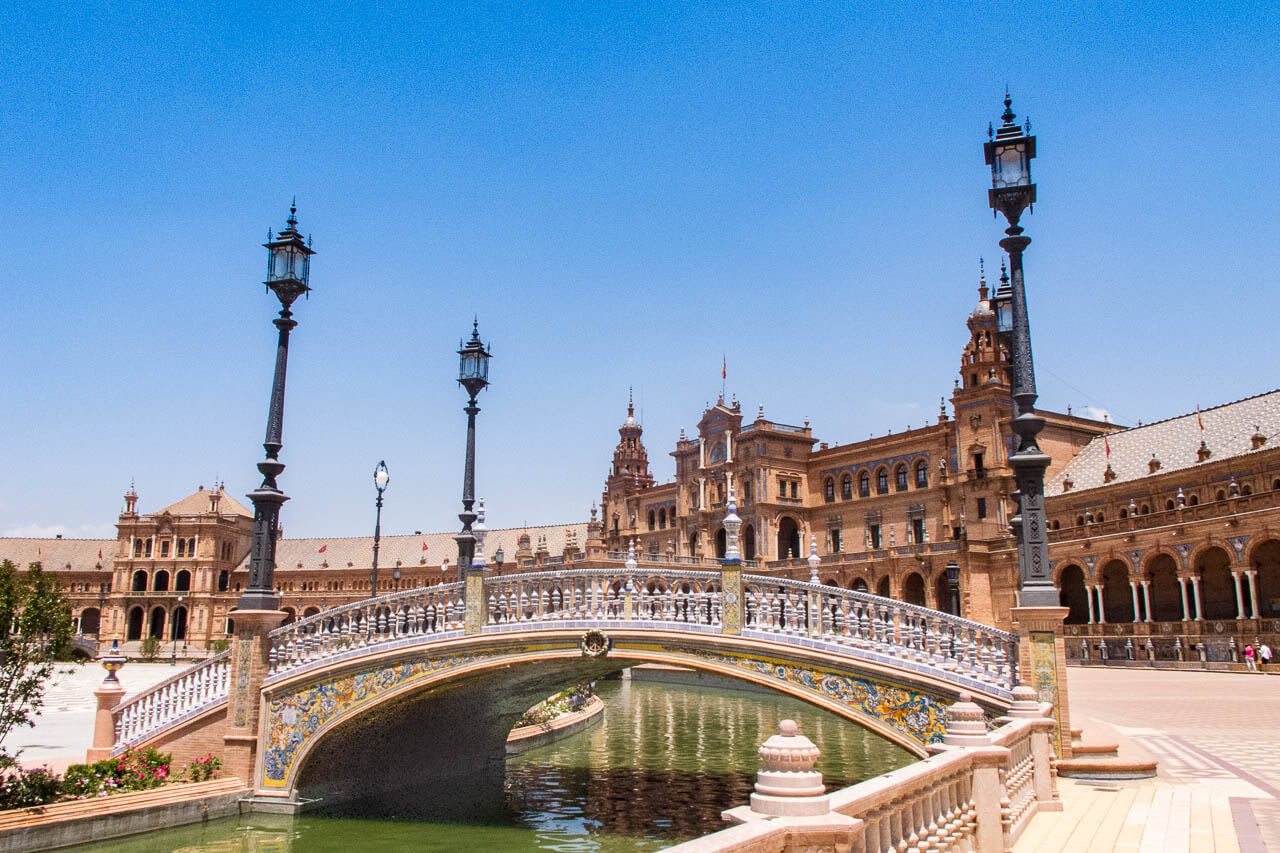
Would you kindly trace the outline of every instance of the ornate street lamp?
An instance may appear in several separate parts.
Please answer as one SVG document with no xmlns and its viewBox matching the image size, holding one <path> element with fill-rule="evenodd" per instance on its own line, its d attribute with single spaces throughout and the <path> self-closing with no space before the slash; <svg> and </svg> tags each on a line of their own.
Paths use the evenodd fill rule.
<svg viewBox="0 0 1280 853">
<path fill-rule="evenodd" d="M 292 319 L 291 306 L 298 297 L 309 293 L 309 259 L 314 253 L 297 229 L 296 204 L 291 204 L 286 228 L 273 238 L 270 232 L 265 246 L 268 250 L 268 278 L 264 283 L 279 299 L 281 311 L 273 323 L 279 331 L 274 375 L 264 446 L 267 458 L 257 466 L 264 478 L 260 486 L 248 495 L 254 506 L 254 517 L 248 586 L 237 602 L 237 610 L 277 610 L 280 601 L 274 592 L 275 556 L 281 506 L 289 498 L 277 487 L 277 479 L 286 466 L 277 459 L 282 446 L 283 413 L 289 337 L 291 330 L 298 324 Z"/>
<path fill-rule="evenodd" d="M 376 514 L 371 573 L 371 597 L 377 595 L 377 580 L 378 558 L 380 543 L 380 515 L 383 502 L 383 494 L 389 483 L 389 474 L 385 461 L 380 461 L 375 468 L 374 477 L 375 488 L 377 493 L 376 502 Z M 399 574 L 398 566 L 395 573 L 397 578 Z"/>
<path fill-rule="evenodd" d="M 498 575 L 501 576 L 502 572 L 502 568 L 505 561 L 505 555 L 502 548 L 498 547 L 494 555 L 494 559 Z"/>
<path fill-rule="evenodd" d="M 475 537 L 472 531 L 472 525 L 476 518 L 474 511 L 475 419 L 480 410 L 476 403 L 478 394 L 488 385 L 488 371 L 491 354 L 480 340 L 478 333 L 478 318 L 473 323 L 473 337 L 459 348 L 460 366 L 458 382 L 468 392 L 469 400 L 464 410 L 468 417 L 463 492 L 463 512 L 458 516 L 463 525 L 461 532 L 455 539 L 458 544 L 458 580 L 464 581 L 467 570 L 471 567 L 475 546 Z"/>
<path fill-rule="evenodd" d="M 1036 438 L 1045 423 L 1032 409 L 1037 398 L 1023 271 L 1022 254 L 1030 242 L 1019 225 L 1021 214 L 1036 202 L 1036 186 L 1031 181 L 1031 161 L 1035 156 L 1035 137 L 1029 134 L 1030 123 L 1024 128 L 1016 123 L 1010 96 L 1006 93 L 1000 129 L 989 128 L 989 140 L 984 146 L 985 159 L 993 177 L 988 201 L 993 210 L 1003 214 L 1009 225 L 999 245 L 1009 254 L 1011 277 L 1008 304 L 1012 394 L 1014 410 L 1012 428 L 1018 438 L 1018 448 L 1009 461 L 1014 471 L 1016 490 L 1012 496 L 1018 508 L 1010 522 L 1018 541 L 1020 607 L 1058 607 L 1060 597 L 1053 583 L 1048 559 L 1046 522 L 1044 507 L 1044 473 L 1051 460 L 1038 446 Z"/>
<path fill-rule="evenodd" d="M 959 582 L 960 568 L 958 564 L 955 560 L 951 560 L 946 564 L 945 571 L 950 595 L 951 611 L 954 615 L 961 615 L 959 591 Z"/>
<path fill-rule="evenodd" d="M 100 643 L 100 638 L 102 624 L 104 617 L 104 610 L 107 597 L 107 592 L 108 584 L 105 582 L 100 583 L 98 602 L 99 606 L 98 613 L 98 624 L 95 636 L 95 643 Z"/>
</svg>

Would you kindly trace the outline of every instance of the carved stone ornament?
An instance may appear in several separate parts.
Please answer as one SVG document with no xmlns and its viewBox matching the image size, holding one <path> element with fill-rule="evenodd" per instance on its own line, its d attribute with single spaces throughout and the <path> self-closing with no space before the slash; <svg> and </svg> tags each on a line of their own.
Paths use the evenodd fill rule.
<svg viewBox="0 0 1280 853">
<path fill-rule="evenodd" d="M 602 631 L 594 629 L 584 633 L 579 643 L 583 656 L 597 658 L 606 656 L 612 646 L 612 640 Z"/>
</svg>

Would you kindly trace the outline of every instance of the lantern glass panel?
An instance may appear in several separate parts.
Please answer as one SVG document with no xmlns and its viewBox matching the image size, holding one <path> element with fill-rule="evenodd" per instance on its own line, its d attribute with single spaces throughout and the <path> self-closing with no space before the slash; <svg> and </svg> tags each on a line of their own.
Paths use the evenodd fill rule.
<svg viewBox="0 0 1280 853">
<path fill-rule="evenodd" d="M 286 278 L 288 274 L 289 264 L 289 252 L 287 247 L 282 246 L 272 250 L 273 252 L 273 266 L 270 279 L 275 280 Z"/>
<path fill-rule="evenodd" d="M 389 474 L 387 469 L 384 465 L 379 465 L 375 472 L 375 486 L 380 491 L 386 488 L 389 483 Z"/>
<path fill-rule="evenodd" d="M 483 357 L 482 350 L 466 350 L 461 354 L 460 363 L 460 378 L 464 380 L 487 380 L 487 359 Z"/>
<path fill-rule="evenodd" d="M 1029 182 L 1025 162 L 1025 154 L 1023 145 L 1015 145 L 1000 149 L 996 159 L 995 186 L 1001 187 L 1024 186 Z"/>
</svg>

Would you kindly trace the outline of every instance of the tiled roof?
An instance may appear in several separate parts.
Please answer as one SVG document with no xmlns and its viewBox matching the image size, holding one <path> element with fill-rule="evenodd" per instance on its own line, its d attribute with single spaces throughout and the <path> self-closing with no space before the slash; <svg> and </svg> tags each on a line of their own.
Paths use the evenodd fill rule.
<svg viewBox="0 0 1280 853">
<path fill-rule="evenodd" d="M 54 571 L 80 570 L 94 570 L 99 564 L 105 569 L 110 570 L 117 540 L 113 539 L 54 539 L 32 538 L 0 538 L 0 560 L 9 559 L 20 569 L 26 569 L 31 562 L 40 562 L 44 569 Z"/>
<path fill-rule="evenodd" d="M 1094 438 L 1045 487 L 1049 496 L 1063 494 L 1063 479 L 1073 480 L 1073 492 L 1150 477 L 1149 463 L 1153 455 L 1162 463 L 1156 474 L 1191 468 L 1201 463 L 1197 454 L 1202 439 L 1212 453 L 1208 461 L 1242 456 L 1274 448 L 1280 437 L 1280 389 L 1225 404 L 1161 421 L 1112 433 Z M 1252 448 L 1252 436 L 1260 431 L 1268 440 L 1258 451 Z M 1108 462 L 1117 476 L 1109 483 L 1103 481 Z M 1106 453 L 1107 443 L 1110 447 L 1110 458 Z"/>
<path fill-rule="evenodd" d="M 205 489 L 201 487 L 198 491 L 161 510 L 157 514 L 167 512 L 171 515 L 197 515 L 209 512 L 211 491 Z M 223 490 L 219 505 L 219 513 L 224 515 L 231 514 L 252 517 L 252 513 Z"/>
<path fill-rule="evenodd" d="M 276 564 L 279 571 L 297 570 L 299 564 L 306 570 L 322 569 L 325 562 L 332 569 L 355 567 L 367 568 L 371 565 L 373 537 L 323 537 L 281 540 L 277 546 Z M 437 569 L 446 558 L 451 567 L 457 564 L 457 544 L 454 540 L 454 532 L 381 536 L 379 550 L 379 568 L 391 570 L 399 560 L 403 567 L 429 566 Z M 565 525 L 555 525 L 489 530 L 485 539 L 485 554 L 491 566 L 494 562 L 494 553 L 501 546 L 507 565 L 515 560 L 518 536 L 526 532 L 530 537 L 530 547 L 536 551 L 539 538 L 545 536 L 548 552 L 552 557 L 563 554 L 567 531 L 572 530 L 576 534 L 579 550 L 585 548 L 588 527 L 584 522 Z M 247 557 L 242 566 L 247 567 Z"/>
</svg>

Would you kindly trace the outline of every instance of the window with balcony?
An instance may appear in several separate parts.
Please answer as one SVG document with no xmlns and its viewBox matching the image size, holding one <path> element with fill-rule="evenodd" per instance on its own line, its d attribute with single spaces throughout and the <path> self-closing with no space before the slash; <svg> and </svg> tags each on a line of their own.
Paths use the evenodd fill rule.
<svg viewBox="0 0 1280 853">
<path fill-rule="evenodd" d="M 833 478 L 826 478 L 824 481 L 824 502 L 829 503 L 833 503 L 835 500 L 835 482 Z"/>
<path fill-rule="evenodd" d="M 841 539 L 841 529 L 832 529 L 829 533 L 830 542 L 829 545 L 829 553 L 840 553 L 842 544 Z"/>
<path fill-rule="evenodd" d="M 911 519 L 912 542 L 916 544 L 922 544 L 924 541 L 924 519 L 919 517 Z"/>
<path fill-rule="evenodd" d="M 852 499 L 852 477 L 847 474 L 842 477 L 841 484 L 841 500 L 848 500 Z"/>
<path fill-rule="evenodd" d="M 868 536 L 870 547 L 874 550 L 880 549 L 881 545 L 881 529 L 879 524 L 873 524 L 868 526 Z"/>
<path fill-rule="evenodd" d="M 859 496 L 864 498 L 870 496 L 870 478 L 868 473 L 864 472 L 860 474 L 859 481 Z"/>
<path fill-rule="evenodd" d="M 897 491 L 906 491 L 908 487 L 908 479 L 907 470 L 904 465 L 899 465 L 895 471 L 895 487 Z"/>
<path fill-rule="evenodd" d="M 915 472 L 915 484 L 917 488 L 926 488 L 928 485 L 928 465 L 923 459 L 916 463 Z"/>
<path fill-rule="evenodd" d="M 887 470 L 882 468 L 877 473 L 877 494 L 883 495 L 889 493 L 889 482 Z"/>
</svg>

